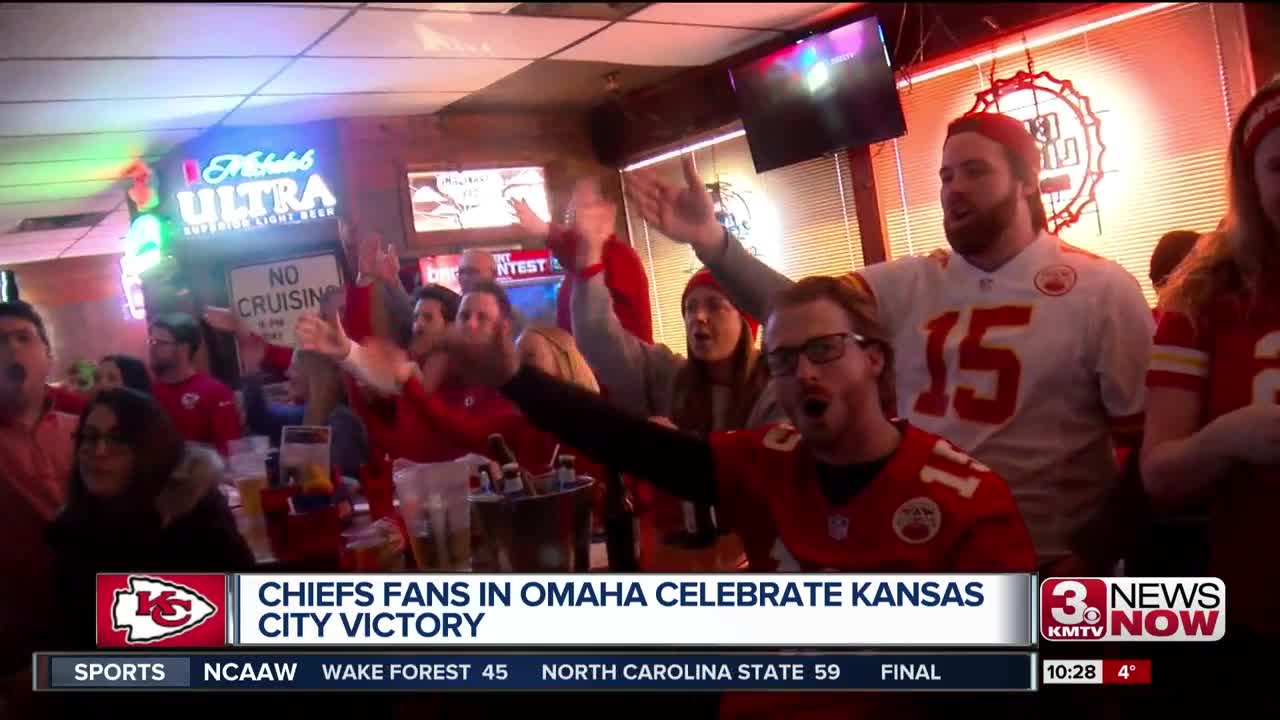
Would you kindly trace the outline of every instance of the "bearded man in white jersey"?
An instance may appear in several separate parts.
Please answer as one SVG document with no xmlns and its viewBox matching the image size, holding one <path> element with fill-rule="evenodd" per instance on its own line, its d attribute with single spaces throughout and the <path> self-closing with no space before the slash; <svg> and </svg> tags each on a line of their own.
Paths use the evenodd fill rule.
<svg viewBox="0 0 1280 720">
<path fill-rule="evenodd" d="M 1105 574 L 1134 528 L 1130 505 L 1141 497 L 1139 488 L 1121 488 L 1114 443 L 1132 444 L 1140 431 L 1145 403 L 1144 378 L 1153 330 L 1152 314 L 1134 277 L 1117 265 L 1064 243 L 1049 233 L 1039 187 L 1040 152 L 1023 123 L 1003 115 L 974 113 L 950 124 L 939 170 L 945 232 L 952 250 L 871 265 L 846 277 L 874 295 L 880 316 L 899 352 L 895 365 L 899 414 L 917 426 L 950 440 L 1005 477 L 1029 526 L 1045 575 Z M 650 171 L 627 176 L 627 193 L 644 218 L 675 240 L 690 244 L 740 308 L 760 318 L 769 316 L 768 301 L 791 281 L 756 259 L 715 220 L 712 202 L 687 156 L 684 188 L 663 181 Z M 824 413 L 816 405 L 805 412 Z"/>
</svg>

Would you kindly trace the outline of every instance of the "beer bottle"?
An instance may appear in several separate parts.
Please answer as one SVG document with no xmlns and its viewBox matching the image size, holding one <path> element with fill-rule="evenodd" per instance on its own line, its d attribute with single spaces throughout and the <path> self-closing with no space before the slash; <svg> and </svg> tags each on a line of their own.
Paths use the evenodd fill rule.
<svg viewBox="0 0 1280 720">
<path fill-rule="evenodd" d="M 508 496 L 522 495 L 527 493 L 527 491 L 521 470 L 518 464 L 513 462 L 503 465 L 502 470 L 503 474 L 502 493 Z"/>
<path fill-rule="evenodd" d="M 612 470 L 606 470 L 606 500 L 605 519 L 606 547 L 609 569 L 615 572 L 639 571 L 639 534 L 634 509 L 634 501 L 620 475 Z"/>
<path fill-rule="evenodd" d="M 556 484 L 555 491 L 562 491 L 572 487 L 576 484 L 576 476 L 575 457 L 571 455 L 562 454 L 557 457 L 556 463 L 555 476 Z"/>
<path fill-rule="evenodd" d="M 509 464 L 519 464 L 513 452 L 501 434 L 495 433 L 488 437 L 489 446 L 494 455 L 494 459 L 502 468 Z"/>
</svg>

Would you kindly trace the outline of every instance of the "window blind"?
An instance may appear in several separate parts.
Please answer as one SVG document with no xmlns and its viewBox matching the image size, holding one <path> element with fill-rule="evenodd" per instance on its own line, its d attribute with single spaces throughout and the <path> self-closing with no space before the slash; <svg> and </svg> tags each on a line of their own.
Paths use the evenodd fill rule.
<svg viewBox="0 0 1280 720">
<path fill-rule="evenodd" d="M 1072 82 L 1079 93 L 1088 97 L 1100 120 L 1100 136 L 1106 148 L 1095 202 L 1076 224 L 1059 233 L 1065 241 L 1118 262 L 1139 280 L 1150 303 L 1156 300 L 1148 279 L 1149 257 L 1162 233 L 1180 228 L 1202 232 L 1214 229 L 1226 211 L 1226 149 L 1231 123 L 1252 93 L 1243 11 L 1239 4 L 1180 4 L 1110 24 L 1090 22 L 1092 29 L 1030 50 L 1035 69 Z M 947 122 L 972 108 L 976 94 L 989 86 L 991 78 L 1002 79 L 1028 68 L 1023 52 L 991 61 L 990 49 L 947 59 L 951 62 L 970 59 L 968 66 L 900 88 L 909 134 L 873 149 L 876 180 L 892 257 L 923 253 L 946 245 L 939 199 L 940 183 L 937 173 Z M 1107 11 L 1114 15 L 1132 11 L 1134 6 L 1121 4 Z"/>
<path fill-rule="evenodd" d="M 862 267 L 863 262 L 846 154 L 841 153 L 758 174 L 754 170 L 746 138 L 736 137 L 693 151 L 694 160 L 704 184 L 719 184 L 721 206 L 740 226 L 739 235 L 747 247 L 767 264 L 793 279 L 818 274 L 840 274 Z M 634 246 L 644 262 L 650 283 L 655 339 L 684 354 L 686 349 L 680 298 L 688 278 L 702 266 L 688 246 L 679 245 L 648 225 L 630 205 L 626 206 L 627 219 Z M 674 182 L 683 182 L 680 158 L 676 157 L 651 166 L 660 176 Z M 689 138 L 689 145 L 705 138 Z M 629 173 L 623 172 L 624 186 Z"/>
</svg>

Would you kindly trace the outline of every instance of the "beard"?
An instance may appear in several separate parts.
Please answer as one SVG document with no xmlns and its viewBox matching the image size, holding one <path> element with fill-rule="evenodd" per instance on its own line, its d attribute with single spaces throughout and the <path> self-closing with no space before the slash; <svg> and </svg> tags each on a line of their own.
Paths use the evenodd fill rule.
<svg viewBox="0 0 1280 720">
<path fill-rule="evenodd" d="M 153 359 L 151 363 L 151 368 L 154 373 L 163 374 L 171 371 L 175 369 L 177 364 L 175 361 L 169 360 L 157 360 Z"/>
<path fill-rule="evenodd" d="M 975 211 L 972 217 L 958 227 L 954 227 L 944 224 L 944 230 L 948 241 L 953 250 L 962 256 L 979 254 L 994 245 L 1012 222 L 1016 211 L 1018 198 L 1014 188 L 1010 188 L 1005 197 L 986 210 Z"/>
</svg>

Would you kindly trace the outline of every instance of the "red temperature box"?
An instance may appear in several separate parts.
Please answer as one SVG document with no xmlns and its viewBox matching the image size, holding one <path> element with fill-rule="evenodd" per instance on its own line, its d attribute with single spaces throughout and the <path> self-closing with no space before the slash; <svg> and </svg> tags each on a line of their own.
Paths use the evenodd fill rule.
<svg viewBox="0 0 1280 720">
<path fill-rule="evenodd" d="M 1103 685 L 1110 684 L 1147 685 L 1152 683 L 1151 668 L 1151 660 L 1103 660 Z"/>
</svg>

